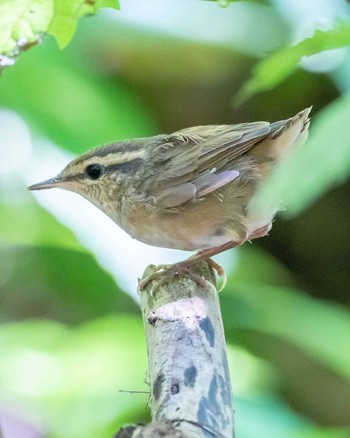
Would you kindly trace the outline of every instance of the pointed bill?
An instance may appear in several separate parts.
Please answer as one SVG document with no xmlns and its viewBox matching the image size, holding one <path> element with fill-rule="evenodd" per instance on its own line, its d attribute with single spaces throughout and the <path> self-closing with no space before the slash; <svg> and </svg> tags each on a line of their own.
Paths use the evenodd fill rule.
<svg viewBox="0 0 350 438">
<path fill-rule="evenodd" d="M 49 179 L 32 185 L 28 187 L 28 190 L 40 190 L 49 189 L 57 187 L 60 187 L 61 180 L 59 177 L 55 177 L 50 179 Z"/>
</svg>

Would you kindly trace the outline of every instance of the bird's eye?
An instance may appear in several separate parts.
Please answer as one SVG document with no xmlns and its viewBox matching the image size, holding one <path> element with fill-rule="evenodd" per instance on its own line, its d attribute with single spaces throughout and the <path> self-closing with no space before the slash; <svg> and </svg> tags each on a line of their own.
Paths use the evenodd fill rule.
<svg viewBox="0 0 350 438">
<path fill-rule="evenodd" d="M 88 166 L 87 166 L 85 170 L 86 175 L 91 179 L 95 180 L 99 178 L 104 172 L 104 166 L 99 164 L 92 164 Z"/>
</svg>

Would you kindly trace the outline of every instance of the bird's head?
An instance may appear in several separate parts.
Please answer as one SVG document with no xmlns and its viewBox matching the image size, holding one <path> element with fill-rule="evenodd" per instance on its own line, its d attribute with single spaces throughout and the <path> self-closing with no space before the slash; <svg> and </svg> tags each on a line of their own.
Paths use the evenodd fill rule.
<svg viewBox="0 0 350 438">
<path fill-rule="evenodd" d="M 59 188 L 71 191 L 81 195 L 100 208 L 104 211 L 106 205 L 117 199 L 118 195 L 122 194 L 136 182 L 142 173 L 147 156 L 148 149 L 145 143 L 146 139 L 138 139 L 114 143 L 93 149 L 69 162 L 67 166 L 56 176 L 47 180 L 32 185 L 27 189 L 32 190 L 42 190 L 54 188 Z"/>
</svg>

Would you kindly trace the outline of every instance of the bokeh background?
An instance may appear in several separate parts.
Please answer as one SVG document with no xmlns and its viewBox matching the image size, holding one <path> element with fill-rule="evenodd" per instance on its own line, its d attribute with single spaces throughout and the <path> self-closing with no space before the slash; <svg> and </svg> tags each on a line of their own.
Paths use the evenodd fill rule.
<svg viewBox="0 0 350 438">
<path fill-rule="evenodd" d="M 281 119 L 313 104 L 312 116 L 316 126 L 320 114 L 347 97 L 350 86 L 350 50 L 346 47 L 306 58 L 294 74 L 274 88 L 255 95 L 237 107 L 237 95 L 257 63 L 273 51 L 306 38 L 316 29 L 326 30 L 334 27 L 337 21 L 350 19 L 350 4 L 344 0 L 305 0 L 238 1 L 223 9 L 216 2 L 192 0 L 122 0 L 120 11 L 104 9 L 98 15 L 80 20 L 78 30 L 69 46 L 61 52 L 52 37 L 21 55 L 15 66 L 5 69 L 0 78 L 0 349 L 0 407 L 3 438 L 69 438 L 110 437 L 125 423 L 148 421 L 147 361 L 142 322 L 135 292 L 138 278 L 148 264 L 180 260 L 186 253 L 149 247 L 131 239 L 98 210 L 72 193 L 56 191 L 27 193 L 26 186 L 55 175 L 73 157 L 94 146 L 116 140 L 170 132 L 193 125 Z M 220 296 L 227 339 L 235 402 L 237 438 L 350 438 L 350 183 L 342 176 L 342 183 L 328 188 L 325 194 L 292 218 L 278 216 L 270 236 L 229 252 L 218 258 L 229 274 L 229 282 Z M 331 168 L 341 127 L 333 132 L 326 150 Z M 309 178 L 308 169 L 301 169 L 294 185 L 301 186 Z M 309 172 L 318 167 L 317 154 Z M 134 390 L 146 393 L 129 394 Z"/>
</svg>

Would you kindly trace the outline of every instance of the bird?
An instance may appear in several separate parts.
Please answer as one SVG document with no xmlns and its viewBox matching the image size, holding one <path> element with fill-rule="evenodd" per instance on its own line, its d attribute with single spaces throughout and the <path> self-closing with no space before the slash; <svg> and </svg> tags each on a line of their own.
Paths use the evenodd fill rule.
<svg viewBox="0 0 350 438">
<path fill-rule="evenodd" d="M 175 264 L 172 270 L 179 272 L 200 260 L 210 260 L 214 255 L 244 243 L 267 235 L 271 228 L 274 216 L 282 207 L 278 205 L 255 209 L 253 199 L 275 168 L 306 140 L 310 122 L 309 115 L 312 108 L 307 108 L 290 118 L 270 123 L 263 121 L 225 125 L 209 125 L 186 128 L 173 133 L 113 142 L 93 149 L 72 160 L 56 177 L 29 186 L 28 190 L 40 190 L 58 188 L 78 193 L 100 209 L 133 238 L 152 246 L 191 251 L 199 251 L 195 255 Z M 220 271 L 220 267 L 213 261 L 213 266 Z M 164 272 L 163 266 L 158 272 Z"/>
</svg>

